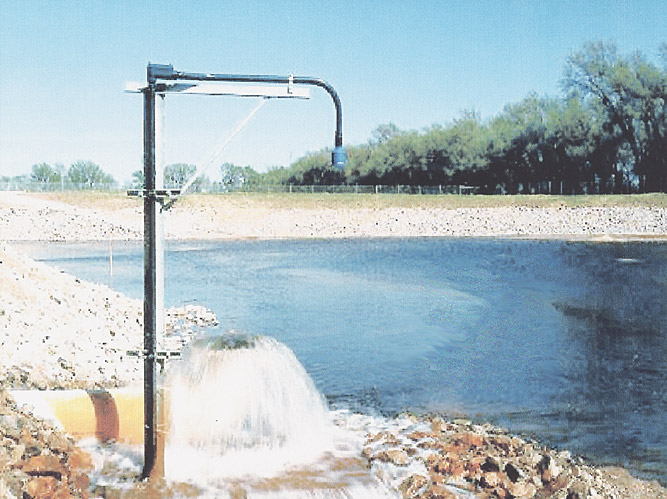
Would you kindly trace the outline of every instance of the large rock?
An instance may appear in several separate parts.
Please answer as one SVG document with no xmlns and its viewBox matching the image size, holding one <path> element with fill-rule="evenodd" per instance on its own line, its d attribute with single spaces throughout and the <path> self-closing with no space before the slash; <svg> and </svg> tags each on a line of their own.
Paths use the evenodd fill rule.
<svg viewBox="0 0 667 499">
<path fill-rule="evenodd" d="M 403 481 L 399 487 L 399 491 L 403 494 L 404 499 L 409 499 L 418 497 L 424 490 L 428 485 L 428 479 L 422 475 L 418 474 L 413 474 Z"/>
</svg>

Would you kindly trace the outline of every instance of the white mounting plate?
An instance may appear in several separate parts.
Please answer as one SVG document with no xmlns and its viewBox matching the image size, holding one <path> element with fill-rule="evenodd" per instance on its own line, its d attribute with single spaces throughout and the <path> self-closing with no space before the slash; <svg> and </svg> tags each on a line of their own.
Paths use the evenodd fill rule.
<svg viewBox="0 0 667 499">
<path fill-rule="evenodd" d="M 203 83 L 171 83 L 165 84 L 166 89 L 157 93 L 175 93 L 209 95 L 228 95 L 250 97 L 283 98 L 289 98 L 310 99 L 310 89 L 300 86 L 278 85 L 252 85 L 214 82 L 216 83 L 201 82 Z M 140 93 L 145 88 L 145 84 L 130 82 L 125 85 L 125 92 Z"/>
</svg>

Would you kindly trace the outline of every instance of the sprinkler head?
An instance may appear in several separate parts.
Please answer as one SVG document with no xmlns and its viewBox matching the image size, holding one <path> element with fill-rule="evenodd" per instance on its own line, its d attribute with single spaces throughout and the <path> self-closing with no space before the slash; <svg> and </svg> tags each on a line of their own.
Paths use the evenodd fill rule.
<svg viewBox="0 0 667 499">
<path fill-rule="evenodd" d="M 345 167 L 346 163 L 346 152 L 342 146 L 337 146 L 333 149 L 332 156 L 332 163 L 334 167 L 342 171 Z"/>
</svg>

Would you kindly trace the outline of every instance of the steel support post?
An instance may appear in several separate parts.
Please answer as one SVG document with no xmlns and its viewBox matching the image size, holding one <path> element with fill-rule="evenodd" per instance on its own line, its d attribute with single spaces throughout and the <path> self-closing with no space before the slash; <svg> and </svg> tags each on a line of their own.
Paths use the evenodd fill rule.
<svg viewBox="0 0 667 499">
<path fill-rule="evenodd" d="M 154 82 L 150 82 L 144 93 L 144 187 L 145 191 L 144 200 L 144 349 L 143 353 L 144 361 L 144 465 L 142 475 L 145 479 L 151 475 L 156 459 L 157 439 L 156 428 L 158 411 L 156 388 L 157 375 L 156 370 L 156 337 L 160 327 L 163 304 L 163 269 L 162 254 L 163 254 L 160 207 L 155 191 L 161 179 L 157 176 L 156 145 L 156 95 Z"/>
</svg>

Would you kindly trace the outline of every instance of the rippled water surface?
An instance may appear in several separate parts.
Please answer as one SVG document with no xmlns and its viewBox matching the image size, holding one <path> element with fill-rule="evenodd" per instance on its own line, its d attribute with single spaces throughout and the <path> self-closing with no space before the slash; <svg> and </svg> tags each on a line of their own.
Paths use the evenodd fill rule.
<svg viewBox="0 0 667 499">
<path fill-rule="evenodd" d="M 437 239 L 388 240 L 189 242 L 168 244 L 166 298 L 168 306 L 199 302 L 215 311 L 223 328 L 271 336 L 291 348 L 332 406 L 386 414 L 407 410 L 462 415 L 503 425 L 603 463 L 621 464 L 667 484 L 667 339 L 665 322 L 667 287 L 667 245 L 658 243 L 595 244 L 554 242 Z M 137 243 L 113 244 L 113 271 L 110 275 L 110 245 L 105 244 L 26 246 L 28 252 L 82 278 L 107 284 L 132 296 L 143 297 L 142 247 Z"/>
</svg>

